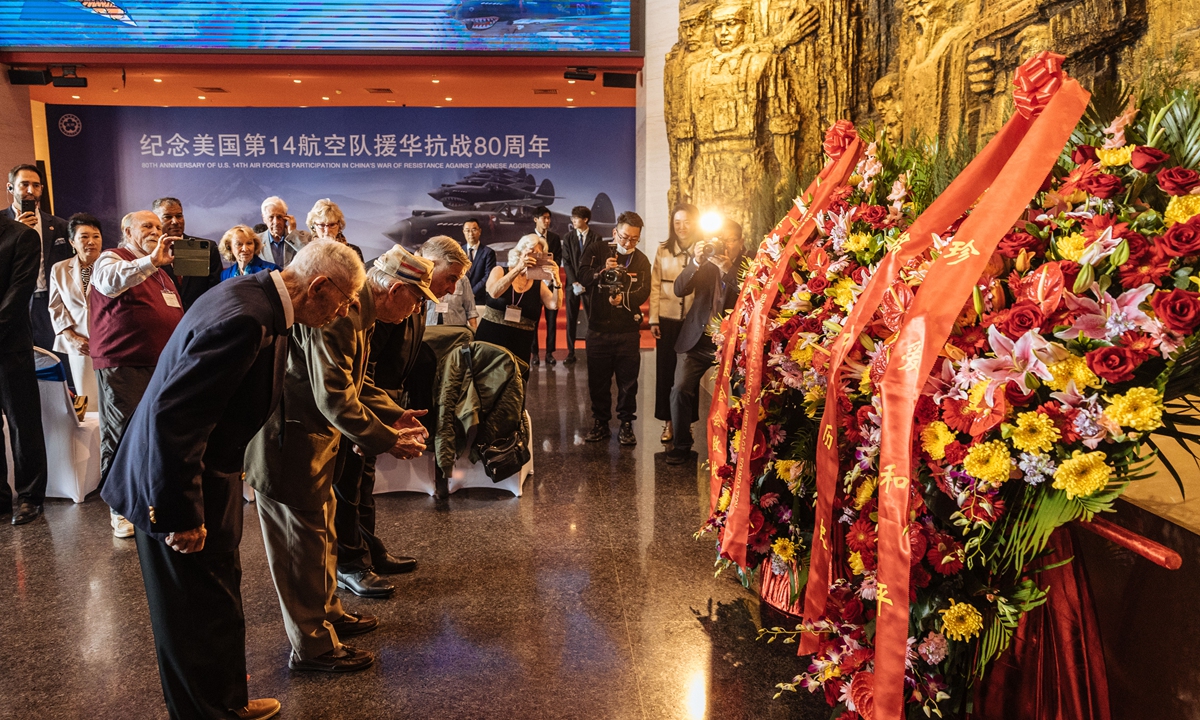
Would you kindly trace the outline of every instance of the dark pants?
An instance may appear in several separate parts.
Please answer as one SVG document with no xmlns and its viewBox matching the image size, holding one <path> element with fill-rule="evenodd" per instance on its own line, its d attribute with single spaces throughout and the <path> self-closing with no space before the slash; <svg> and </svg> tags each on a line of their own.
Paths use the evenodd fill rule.
<svg viewBox="0 0 1200 720">
<path fill-rule="evenodd" d="M 548 357 L 557 350 L 557 319 L 558 311 L 547 308 L 543 308 L 546 322 L 545 339 L 545 348 Z M 539 348 L 537 336 L 537 332 L 535 329 L 531 349 L 531 356 L 536 357 L 539 353 Z"/>
<path fill-rule="evenodd" d="M 48 290 L 33 293 L 30 300 L 29 311 L 34 345 L 48 351 L 52 351 L 55 335 L 48 306 Z"/>
<path fill-rule="evenodd" d="M 612 394 L 611 385 L 615 375 L 617 389 L 616 415 L 621 422 L 633 422 L 636 418 L 636 404 L 640 363 L 640 338 L 638 332 L 614 333 L 599 332 L 593 330 L 588 333 L 585 343 L 587 358 L 588 384 L 594 419 L 606 424 L 612 417 Z"/>
<path fill-rule="evenodd" d="M 153 375 L 154 367 L 113 367 L 96 370 L 99 399 L 99 415 L 101 435 L 101 485 L 105 480 L 121 439 Z"/>
<path fill-rule="evenodd" d="M 655 409 L 654 414 L 656 419 L 664 422 L 672 420 L 671 397 L 674 384 L 677 361 L 675 346 L 683 324 L 682 321 L 665 318 L 660 318 L 659 323 L 660 336 L 656 341 Z"/>
<path fill-rule="evenodd" d="M 693 444 L 692 424 L 698 417 L 699 386 L 704 373 L 715 364 L 715 348 L 710 340 L 706 337 L 690 352 L 677 354 L 677 368 L 675 372 L 675 383 L 671 392 L 671 412 L 674 429 L 674 449 L 679 450 L 690 450 Z"/>
<path fill-rule="evenodd" d="M 569 284 L 564 288 L 566 308 L 566 331 L 567 353 L 568 357 L 574 356 L 577 337 L 582 296 L 575 294 Z"/>
<path fill-rule="evenodd" d="M 375 457 L 365 458 L 353 452 L 353 442 L 343 437 L 340 444 L 335 469 L 334 492 L 337 500 L 334 523 L 337 537 L 337 566 L 339 571 L 349 573 L 361 572 L 374 566 L 374 557 L 382 557 L 387 550 L 375 535 L 375 505 L 373 496 L 375 477 Z"/>
<path fill-rule="evenodd" d="M 13 451 L 13 463 L 17 501 L 41 505 L 44 500 L 48 478 L 46 449 L 41 418 L 40 396 L 35 371 L 34 354 L 31 347 L 20 351 L 0 353 L 0 410 L 8 421 L 9 438 Z M 13 504 L 12 492 L 6 480 L 8 470 L 6 454 L 0 450 L 0 511 L 7 511 Z"/>
<path fill-rule="evenodd" d="M 135 535 L 149 608 L 162 687 L 170 717 L 176 720 L 237 718 L 233 711 L 248 704 L 245 652 L 245 626 L 240 588 L 241 568 L 238 547 L 242 525 L 242 506 L 240 473 L 222 477 L 204 476 L 205 524 L 209 532 L 203 551 L 183 555 L 137 528 Z"/>
</svg>

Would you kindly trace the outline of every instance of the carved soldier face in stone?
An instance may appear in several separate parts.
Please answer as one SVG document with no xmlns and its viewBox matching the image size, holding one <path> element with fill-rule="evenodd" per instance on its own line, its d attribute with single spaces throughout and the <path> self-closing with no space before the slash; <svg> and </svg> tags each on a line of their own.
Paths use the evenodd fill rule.
<svg viewBox="0 0 1200 720">
<path fill-rule="evenodd" d="M 872 89 L 872 96 L 875 109 L 879 115 L 882 128 L 889 140 L 894 143 L 898 138 L 901 121 L 902 104 L 897 90 L 895 74 L 888 74 L 875 83 Z"/>
<path fill-rule="evenodd" d="M 738 47 L 743 43 L 745 36 L 746 22 L 744 9 L 739 6 L 723 6 L 713 11 L 712 20 L 715 32 L 715 43 L 718 49 L 724 52 L 728 52 Z"/>
</svg>

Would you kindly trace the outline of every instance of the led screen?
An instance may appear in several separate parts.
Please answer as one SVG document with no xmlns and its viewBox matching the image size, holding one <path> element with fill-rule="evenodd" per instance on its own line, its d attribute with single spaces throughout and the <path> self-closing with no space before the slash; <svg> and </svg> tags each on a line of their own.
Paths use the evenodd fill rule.
<svg viewBox="0 0 1200 720">
<path fill-rule="evenodd" d="M 421 2 L 266 0 L 235 2 L 207 0 L 0 0 L 0 50 L 82 50 L 340 52 L 448 52 L 597 53 L 638 51 L 631 44 L 631 0 L 428 0 Z"/>
</svg>

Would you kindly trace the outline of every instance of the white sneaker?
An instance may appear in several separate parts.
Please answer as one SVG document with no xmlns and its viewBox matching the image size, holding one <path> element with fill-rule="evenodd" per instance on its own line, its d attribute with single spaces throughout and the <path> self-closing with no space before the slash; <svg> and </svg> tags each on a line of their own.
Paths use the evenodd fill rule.
<svg viewBox="0 0 1200 720">
<path fill-rule="evenodd" d="M 110 524 L 113 530 L 113 535 L 118 538 L 128 538 L 134 536 L 135 532 L 134 526 L 124 517 L 118 514 L 110 514 Z"/>
</svg>

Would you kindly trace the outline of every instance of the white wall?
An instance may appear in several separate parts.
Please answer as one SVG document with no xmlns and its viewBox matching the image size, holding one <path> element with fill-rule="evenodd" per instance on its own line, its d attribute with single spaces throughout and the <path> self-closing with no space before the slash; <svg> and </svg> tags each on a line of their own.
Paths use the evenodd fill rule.
<svg viewBox="0 0 1200 720">
<path fill-rule="evenodd" d="M 669 227 L 667 196 L 670 179 L 669 153 L 664 116 L 664 91 L 663 84 L 665 56 L 677 39 L 679 10 L 678 0 L 645 0 L 645 62 L 637 92 L 637 117 L 638 133 L 637 156 L 637 211 L 646 222 L 641 249 L 645 251 L 666 239 Z"/>
</svg>

